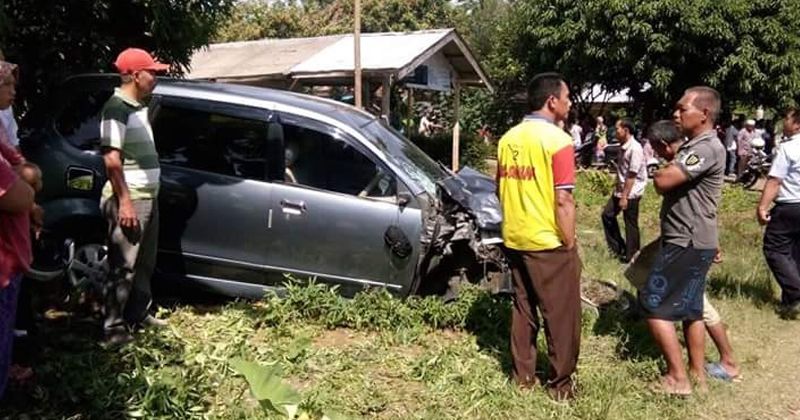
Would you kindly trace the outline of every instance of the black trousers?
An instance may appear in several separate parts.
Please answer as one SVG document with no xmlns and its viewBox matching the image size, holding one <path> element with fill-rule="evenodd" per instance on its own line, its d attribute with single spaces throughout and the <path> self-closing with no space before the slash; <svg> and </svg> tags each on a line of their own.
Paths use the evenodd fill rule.
<svg viewBox="0 0 800 420">
<path fill-rule="evenodd" d="M 776 204 L 770 213 L 770 220 L 766 228 L 763 243 L 763 250 L 767 263 L 776 279 L 782 290 L 782 304 L 787 305 L 800 301 L 800 204 Z"/>
<path fill-rule="evenodd" d="M 620 208 L 618 197 L 612 196 L 608 201 L 602 213 L 602 219 L 607 245 L 614 254 L 629 261 L 640 248 L 640 231 L 638 223 L 639 207 L 640 198 L 632 199 L 628 199 L 628 207 L 625 211 Z M 622 238 L 617 218 L 617 215 L 622 211 L 625 227 L 625 239 Z"/>
</svg>

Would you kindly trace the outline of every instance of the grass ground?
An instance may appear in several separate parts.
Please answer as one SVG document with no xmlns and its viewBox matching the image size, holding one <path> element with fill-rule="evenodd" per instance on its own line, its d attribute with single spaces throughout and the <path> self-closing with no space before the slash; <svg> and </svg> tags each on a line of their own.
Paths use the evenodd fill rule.
<svg viewBox="0 0 800 420">
<path fill-rule="evenodd" d="M 647 384 L 658 377 L 662 362 L 641 321 L 613 307 L 598 314 L 584 313 L 583 342 L 579 366 L 580 398 L 570 405 L 553 405 L 541 391 L 519 390 L 509 382 L 508 301 L 468 288 L 457 302 L 445 305 L 433 299 L 400 301 L 376 290 L 347 301 L 321 286 L 291 287 L 287 299 L 205 306 L 179 306 L 162 314 L 171 322 L 168 330 L 140 335 L 135 343 L 119 351 L 102 351 L 92 340 L 93 324 L 64 320 L 46 323 L 43 349 L 36 365 L 39 384 L 24 397 L 0 409 L 0 418 L 193 418 L 236 419 L 268 417 L 249 392 L 246 382 L 228 364 L 234 357 L 281 365 L 285 380 L 302 394 L 301 406 L 312 412 L 336 412 L 351 418 L 418 419 L 460 418 L 469 419 L 641 419 L 800 419 L 800 395 L 796 384 L 800 369 L 800 322 L 782 321 L 775 314 L 777 290 L 760 252 L 761 230 L 753 218 L 757 194 L 730 187 L 725 190 L 720 218 L 725 262 L 712 270 L 708 287 L 712 300 L 724 317 L 745 378 L 737 384 L 712 383 L 709 394 L 680 401 L 648 393 Z M 594 172 L 581 174 L 577 191 L 580 247 L 586 281 L 609 280 L 624 284 L 619 264 L 605 250 L 599 216 L 610 181 Z M 641 223 L 645 242 L 657 237 L 659 199 L 650 189 L 642 204 Z M 709 343 L 708 358 L 716 358 Z"/>
</svg>

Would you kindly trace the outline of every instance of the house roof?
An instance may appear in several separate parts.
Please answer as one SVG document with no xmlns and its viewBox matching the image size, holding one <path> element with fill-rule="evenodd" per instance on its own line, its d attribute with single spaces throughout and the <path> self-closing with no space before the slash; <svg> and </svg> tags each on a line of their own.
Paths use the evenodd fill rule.
<svg viewBox="0 0 800 420">
<path fill-rule="evenodd" d="M 354 41 L 352 34 L 308 38 L 274 39 L 216 44 L 196 51 L 192 58 L 188 79 L 217 79 L 229 81 L 252 81 L 272 79 L 318 79 L 323 80 L 352 79 L 354 70 Z M 378 75 L 393 74 L 397 80 L 409 75 L 418 67 L 436 54 L 441 52 L 450 64 L 462 85 L 481 86 L 492 89 L 491 84 L 485 72 L 461 37 L 452 28 L 411 32 L 366 33 L 361 35 L 361 60 L 362 72 L 366 75 Z"/>
</svg>

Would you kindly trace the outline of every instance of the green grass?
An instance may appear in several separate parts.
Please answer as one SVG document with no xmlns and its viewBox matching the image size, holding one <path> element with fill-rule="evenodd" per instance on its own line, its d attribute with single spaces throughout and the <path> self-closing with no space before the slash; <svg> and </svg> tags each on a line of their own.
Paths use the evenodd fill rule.
<svg viewBox="0 0 800 420">
<path fill-rule="evenodd" d="M 353 418 L 434 419 L 444 418 L 485 419 L 599 419 L 790 418 L 800 405 L 793 383 L 800 371 L 797 323 L 780 321 L 774 313 L 777 290 L 760 252 L 761 230 L 753 218 L 757 194 L 726 187 L 720 219 L 725 262 L 711 272 L 708 290 L 730 328 L 732 339 L 748 379 L 742 385 L 713 385 L 709 394 L 680 401 L 649 394 L 646 384 L 657 378 L 663 365 L 641 321 L 613 308 L 596 315 L 586 311 L 583 321 L 583 342 L 579 368 L 580 398 L 570 405 L 555 405 L 540 391 L 520 390 L 509 381 L 510 358 L 508 343 L 509 300 L 466 287 L 458 301 L 447 305 L 433 298 L 399 300 L 380 290 L 371 290 L 347 301 L 322 285 L 290 286 L 285 299 L 269 298 L 257 303 L 239 302 L 208 308 L 182 306 L 164 313 L 171 323 L 167 331 L 141 334 L 135 343 L 118 351 L 101 350 L 81 325 L 49 326 L 43 356 L 36 366 L 39 384 L 25 401 L 0 410 L 0 416 L 38 418 L 182 418 L 240 419 L 267 418 L 243 380 L 228 364 L 233 358 L 281 364 L 286 381 L 302 394 L 301 408 L 313 413 L 338 413 Z M 625 286 L 619 266 L 605 249 L 599 215 L 611 185 L 606 176 L 594 172 L 581 174 L 578 185 L 579 241 L 585 279 L 611 280 Z M 642 203 L 643 242 L 656 238 L 660 199 L 649 189 Z M 540 357 L 540 369 L 546 369 L 545 357 Z M 541 336 L 540 354 L 545 347 Z M 708 356 L 716 357 L 710 346 Z"/>
</svg>

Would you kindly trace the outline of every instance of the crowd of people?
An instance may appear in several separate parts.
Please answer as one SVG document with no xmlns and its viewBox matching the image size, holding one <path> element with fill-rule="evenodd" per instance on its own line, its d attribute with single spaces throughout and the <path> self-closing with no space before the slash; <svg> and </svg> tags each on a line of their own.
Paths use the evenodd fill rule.
<svg viewBox="0 0 800 420">
<path fill-rule="evenodd" d="M 741 373 L 722 319 L 705 294 L 706 276 L 713 263 L 722 261 L 717 218 L 725 175 L 731 169 L 730 152 L 735 151 L 738 162 L 746 158 L 756 132 L 756 122 L 744 121 L 744 132 L 735 133 L 736 150 L 727 142 L 727 131 L 717 125 L 723 103 L 718 92 L 706 85 L 688 88 L 675 106 L 672 120 L 656 121 L 645 130 L 646 144 L 664 163 L 653 175 L 654 188 L 662 197 L 660 214 L 661 228 L 660 237 L 640 250 L 638 211 L 646 186 L 645 147 L 636 140 L 633 122 L 621 118 L 613 128 L 621 149 L 616 158 L 616 185 L 600 217 L 610 251 L 622 262 L 626 276 L 638 290 L 638 308 L 666 362 L 666 372 L 653 387 L 654 391 L 677 396 L 688 396 L 695 389 L 705 390 L 707 376 L 733 382 Z M 503 209 L 503 239 L 508 251 L 514 283 L 511 341 L 514 380 L 524 388 L 541 384 L 535 375 L 537 334 L 543 321 L 551 366 L 545 388 L 554 399 L 565 400 L 576 395 L 575 376 L 580 344 L 580 258 L 577 251 L 574 154 L 584 130 L 573 122 L 564 129 L 571 107 L 568 84 L 557 73 L 544 73 L 533 77 L 528 89 L 528 116 L 500 139 L 498 146 L 498 193 Z M 782 290 L 780 314 L 793 320 L 800 316 L 800 144 L 800 109 L 792 108 L 784 114 L 782 146 L 777 153 L 757 210 L 758 221 L 766 226 L 763 253 Z M 704 352 L 706 331 L 719 351 L 719 362 L 706 363 Z M 681 322 L 689 357 L 688 369 L 684 366 L 676 327 Z M 609 129 L 599 117 L 595 129 L 607 141 Z M 625 222 L 625 239 L 621 234 L 616 218 L 621 211 Z"/>
<path fill-rule="evenodd" d="M 706 375 L 731 382 L 741 374 L 720 316 L 705 295 L 706 276 L 713 262 L 721 262 L 717 217 L 724 177 L 731 170 L 734 153 L 740 165 L 754 136 L 760 135 L 754 121 L 744 121 L 741 131 L 733 124 L 719 131 L 717 123 L 722 106 L 719 94 L 709 86 L 689 87 L 675 107 L 673 118 L 649 125 L 644 145 L 637 140 L 635 123 L 623 117 L 609 129 L 600 116 L 592 130 L 599 146 L 613 136 L 621 146 L 616 158 L 616 185 L 600 217 L 609 249 L 626 267 L 625 273 L 638 290 L 638 305 L 666 361 L 667 371 L 655 388 L 668 394 L 687 395 L 693 391 L 692 382 L 704 389 Z M 543 385 L 536 375 L 537 335 L 543 323 L 547 338 L 550 369 L 545 387 L 554 400 L 568 400 L 576 395 L 575 376 L 581 340 L 580 273 L 574 194 L 576 176 L 575 148 L 583 138 L 583 128 L 574 123 L 563 128 L 571 110 L 570 92 L 563 78 L 554 72 L 534 76 L 528 88 L 529 114 L 498 142 L 498 191 L 503 213 L 502 233 L 513 277 L 514 292 L 511 328 L 513 379 L 524 388 Z M 122 81 L 101 111 L 100 136 L 107 177 L 100 204 L 108 226 L 109 280 L 104 305 L 105 344 L 112 346 L 131 342 L 134 329 L 163 327 L 165 322 L 150 315 L 150 282 L 154 267 L 158 236 L 158 197 L 160 170 L 146 102 L 156 85 L 156 73 L 169 68 L 141 49 L 126 49 L 114 62 Z M 35 204 L 35 195 L 42 187 L 40 168 L 26 161 L 19 148 L 12 106 L 20 68 L 0 58 L 0 398 L 8 380 L 21 380 L 33 373 L 27 368 L 11 364 L 18 296 L 31 261 L 31 242 L 43 224 L 42 209 Z M 800 310 L 800 109 L 789 109 L 783 121 L 784 137 L 757 208 L 757 221 L 766 225 L 763 252 L 782 290 L 782 315 L 796 319 Z M 638 222 L 640 201 L 652 199 L 646 196 L 648 149 L 666 162 L 653 176 L 654 189 L 662 196 L 660 238 L 641 248 Z M 705 364 L 704 343 L 707 331 L 720 352 L 719 362 Z M 683 364 L 675 323 L 682 323 L 689 356 L 688 371 Z M 626 231 L 623 237 L 616 217 L 622 212 Z M 602 146 L 595 157 L 602 158 Z"/>
</svg>

